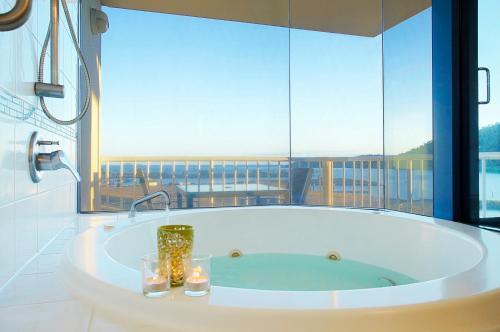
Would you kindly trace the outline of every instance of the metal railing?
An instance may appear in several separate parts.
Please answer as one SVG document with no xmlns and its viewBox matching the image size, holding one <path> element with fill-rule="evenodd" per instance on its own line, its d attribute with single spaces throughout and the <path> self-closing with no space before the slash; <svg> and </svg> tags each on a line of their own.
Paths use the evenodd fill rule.
<svg viewBox="0 0 500 332">
<path fill-rule="evenodd" d="M 294 194 L 290 184 L 290 171 L 297 167 L 312 169 L 312 177 L 304 203 L 308 205 L 319 205 L 366 208 L 389 208 L 402 211 L 432 215 L 432 160 L 431 155 L 410 156 L 384 157 L 380 156 L 300 158 L 274 157 L 227 157 L 223 156 L 193 157 L 101 157 L 101 170 L 94 175 L 94 210 L 126 210 L 133 200 L 144 195 L 144 191 L 138 179 L 138 169 L 142 170 L 149 191 L 164 189 L 173 197 L 173 207 L 182 208 L 189 207 L 181 196 L 197 187 L 199 194 L 195 205 L 201 207 L 254 205 L 265 204 L 290 204 L 290 194 Z M 210 195 L 201 195 L 203 191 L 209 190 Z M 237 186 L 238 194 L 231 195 Z"/>
<path fill-rule="evenodd" d="M 154 157 L 150 158 L 112 157 L 103 157 L 101 161 L 101 167 L 100 174 L 94 174 L 94 189 L 97 202 L 93 205 L 98 208 L 125 209 L 128 202 L 145 193 L 138 189 L 138 169 L 142 170 L 148 186 L 155 190 L 162 189 L 169 191 L 172 197 L 178 197 L 178 191 L 187 190 L 189 186 L 195 184 L 199 189 L 203 185 L 208 185 L 211 191 L 218 184 L 223 192 L 228 184 L 236 184 L 247 188 L 250 184 L 255 183 L 265 189 L 272 185 L 284 189 L 288 188 L 287 175 L 283 177 L 283 173 L 288 174 L 289 165 L 287 157 L 268 157 L 264 158 L 250 157 Z M 214 193 L 210 199 L 210 206 L 218 206 L 215 201 L 218 194 Z M 238 197 L 233 197 L 233 205 L 242 205 L 235 199 Z M 173 206 L 180 208 L 184 206 L 177 206 L 174 198 Z M 280 203 L 284 202 L 285 198 L 280 198 Z M 275 170 L 276 174 L 272 174 L 271 169 Z M 250 204 L 248 199 L 246 205 Z M 113 204 L 113 195 L 115 199 Z"/>
</svg>

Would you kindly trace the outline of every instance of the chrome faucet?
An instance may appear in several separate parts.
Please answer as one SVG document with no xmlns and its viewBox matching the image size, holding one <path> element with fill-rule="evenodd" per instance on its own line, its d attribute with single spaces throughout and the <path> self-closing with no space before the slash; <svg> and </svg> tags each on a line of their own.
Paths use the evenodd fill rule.
<svg viewBox="0 0 500 332">
<path fill-rule="evenodd" d="M 37 183 L 41 181 L 41 171 L 52 171 L 60 169 L 65 169 L 69 170 L 78 182 L 81 181 L 81 177 L 76 168 L 71 164 L 62 150 L 58 150 L 48 153 L 44 153 L 35 151 L 37 146 L 58 145 L 60 143 L 56 141 L 49 141 L 39 140 L 38 136 L 38 132 L 34 132 L 31 137 L 29 146 L 28 157 L 30 173 L 33 182 Z"/>
<path fill-rule="evenodd" d="M 48 171 L 62 169 L 66 169 L 70 171 L 78 182 L 82 181 L 81 180 L 81 176 L 73 165 L 71 165 L 65 154 L 62 150 L 58 150 L 50 153 L 38 153 L 36 157 L 36 167 L 38 171 Z"/>
<path fill-rule="evenodd" d="M 145 202 L 147 202 L 157 197 L 162 196 L 164 199 L 166 204 L 165 211 L 169 211 L 170 201 L 171 203 L 169 194 L 165 191 L 164 190 L 160 190 L 147 195 L 137 200 L 133 201 L 129 213 L 129 218 L 135 217 L 136 213 L 136 210 L 137 206 Z"/>
</svg>

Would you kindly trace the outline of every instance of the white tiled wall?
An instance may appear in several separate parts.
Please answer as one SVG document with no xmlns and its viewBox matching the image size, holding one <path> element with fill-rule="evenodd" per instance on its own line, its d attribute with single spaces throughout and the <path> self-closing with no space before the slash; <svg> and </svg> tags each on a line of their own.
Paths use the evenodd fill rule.
<svg viewBox="0 0 500 332">
<path fill-rule="evenodd" d="M 39 55 L 49 22 L 49 0 L 34 0 L 31 19 L 20 29 L 9 32 L 0 32 L 0 288 L 20 268 L 64 228 L 72 222 L 76 209 L 76 184 L 69 172 L 63 170 L 47 173 L 39 184 L 34 184 L 29 177 L 27 165 L 27 144 L 30 134 L 35 130 L 39 131 L 43 139 L 58 140 L 61 145 L 56 147 L 64 150 L 73 163 L 75 164 L 76 140 L 74 127 L 61 127 L 50 122 L 41 112 L 38 101 L 33 92 L 33 85 L 37 78 Z M 61 83 L 65 85 L 66 98 L 62 100 L 49 100 L 47 103 L 55 115 L 67 119 L 75 115 L 76 109 L 77 57 L 72 45 L 67 25 L 63 23 L 60 29 L 60 71 Z M 74 24 L 77 23 L 78 0 L 68 1 Z M 12 6 L 13 0 L 1 0 L 0 5 L 0 12 L 5 12 Z M 50 57 L 46 59 L 46 74 L 50 73 Z M 51 151 L 54 147 L 48 147 L 45 151 Z M 61 18 L 64 22 L 62 8 L 61 7 Z"/>
</svg>

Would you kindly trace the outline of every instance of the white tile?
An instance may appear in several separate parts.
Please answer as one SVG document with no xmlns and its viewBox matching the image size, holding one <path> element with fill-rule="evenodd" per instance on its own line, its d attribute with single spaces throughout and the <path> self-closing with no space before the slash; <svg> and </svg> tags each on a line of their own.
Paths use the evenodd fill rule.
<svg viewBox="0 0 500 332">
<path fill-rule="evenodd" d="M 22 274 L 34 274 L 38 273 L 38 262 L 35 258 L 35 260 L 31 260 L 28 265 L 22 268 Z"/>
<path fill-rule="evenodd" d="M 69 240 L 67 239 L 56 239 L 50 243 L 48 247 L 44 249 L 43 253 L 46 254 L 62 254 L 64 251 L 67 244 Z"/>
<path fill-rule="evenodd" d="M 35 255 L 38 249 L 37 240 L 37 204 L 36 197 L 22 200 L 14 203 L 15 211 L 15 226 L 16 234 L 15 238 L 16 244 L 16 268 L 18 269 L 24 265 L 27 261 Z"/>
<path fill-rule="evenodd" d="M 58 209 L 61 214 L 61 220 L 63 228 L 74 227 L 76 226 L 77 217 L 76 202 L 76 194 L 74 188 L 74 183 L 70 183 L 56 189 L 56 194 L 59 202 Z"/>
<path fill-rule="evenodd" d="M 66 119 L 73 118 L 76 116 L 77 108 L 76 99 L 77 101 L 76 93 L 76 89 L 69 83 L 65 85 L 65 89 L 64 110 L 64 116 Z"/>
<path fill-rule="evenodd" d="M 62 228 L 61 213 L 57 210 L 58 205 L 57 198 L 53 191 L 44 193 L 38 195 L 37 200 L 38 204 L 37 208 L 39 213 L 38 224 L 38 248 L 43 247 L 49 241 L 55 237 Z"/>
<path fill-rule="evenodd" d="M 40 255 L 37 257 L 38 265 L 38 273 L 46 273 L 55 272 L 59 271 L 62 257 L 63 254 L 42 254 L 44 255 Z"/>
<path fill-rule="evenodd" d="M 32 8 L 32 9 L 31 13 L 28 19 L 23 25 L 23 27 L 28 29 L 31 32 L 36 32 L 37 26 L 37 14 L 35 10 L 33 9 L 34 5 Z M 34 2 L 38 1 L 36 0 L 32 1 Z"/>
<path fill-rule="evenodd" d="M 15 126 L 15 195 L 15 199 L 18 200 L 37 193 L 37 185 L 30 178 L 28 165 L 28 150 L 29 140 L 33 131 L 38 130 L 38 128 L 26 122 L 17 122 Z"/>
<path fill-rule="evenodd" d="M 71 161 L 73 165 L 76 165 L 77 164 L 77 160 L 76 155 L 77 147 L 76 138 L 66 138 L 67 142 L 68 148 L 67 152 L 69 160 Z M 77 184 L 76 180 L 72 183 Z"/>
<path fill-rule="evenodd" d="M 53 273 L 59 271 L 61 259 L 62 259 L 62 254 L 40 254 L 33 260 L 30 263 L 22 272 L 22 274 L 28 274 Z"/>
<path fill-rule="evenodd" d="M 0 331 L 13 331 L 26 332 L 31 331 L 46 332 L 79 332 L 87 331 L 90 319 L 91 310 L 89 306 L 73 300 L 69 301 L 22 306 L 10 307 L 0 309 Z"/>
<path fill-rule="evenodd" d="M 76 28 L 78 25 L 78 1 L 74 0 L 66 0 L 68 7 L 70 15 L 70 18 L 75 29 L 77 32 Z M 61 5 L 61 19 L 65 28 L 67 29 L 68 27 L 66 19 L 66 17 L 62 18 L 63 14 L 64 16 L 63 10 Z"/>
<path fill-rule="evenodd" d="M 77 235 L 77 231 L 75 227 L 67 227 L 61 232 L 57 238 L 58 239 L 64 240 L 68 240 L 71 239 Z M 77 218 L 76 214 L 75 217 L 76 218 Z"/>
<path fill-rule="evenodd" d="M 13 204 L 0 208 L 0 288 L 16 271 L 15 251 L 16 247 L 15 235 L 15 230 L 14 209 Z"/>
<path fill-rule="evenodd" d="M 36 11 L 37 19 L 37 26 L 36 37 L 40 46 L 42 45 L 46 35 L 49 26 L 50 20 L 50 0 L 35 0 L 34 3 L 33 11 Z"/>
<path fill-rule="evenodd" d="M 45 98 L 45 103 L 50 113 L 51 114 L 57 118 L 64 119 L 64 98 Z M 44 77 L 44 81 L 47 82 L 51 82 L 50 73 L 50 71 L 46 71 L 46 73 Z M 66 84 L 65 83 L 65 80 L 64 75 L 60 74 L 58 83 L 62 85 Z M 51 59 L 49 55 L 47 55 L 47 59 Z M 48 63 L 50 63 L 50 60 L 48 60 Z M 45 117 L 45 114 L 42 115 Z"/>
<path fill-rule="evenodd" d="M 22 305 L 64 301 L 70 300 L 71 297 L 64 287 L 60 272 L 58 271 L 54 273 L 23 274 L 19 275 L 0 292 L 0 307 L 4 307 Z"/>
<path fill-rule="evenodd" d="M 75 227 L 76 227 L 77 223 L 77 211 L 78 207 L 77 202 L 78 197 L 77 196 L 77 188 L 78 182 L 74 182 L 70 184 L 70 190 L 68 196 L 69 203 L 68 204 L 69 210 L 72 214 L 74 218 L 72 221 L 71 225 Z M 76 146 L 75 144 L 74 150 L 76 150 Z M 74 153 L 75 157 L 76 160 L 76 153 Z"/>
<path fill-rule="evenodd" d="M 34 93 L 34 84 L 37 80 L 38 70 L 38 43 L 36 42 L 35 35 L 25 26 L 16 30 L 17 34 L 16 43 L 16 56 L 17 62 L 16 66 L 17 70 L 16 88 L 16 92 L 19 97 L 36 106 L 38 99 Z"/>
<path fill-rule="evenodd" d="M 66 27 L 61 30 L 62 36 L 64 42 L 63 55 L 62 57 L 63 61 L 63 70 L 65 75 L 67 79 L 73 88 L 77 86 L 77 54 L 71 39 L 71 36 L 69 31 Z"/>
<path fill-rule="evenodd" d="M 15 146 L 14 142 L 15 138 L 14 133 L 15 126 L 12 118 L 0 114 L 0 179 L 2 179 L 2 188 L 0 191 L 0 206 L 14 200 L 14 178 L 15 156 Z"/>
<path fill-rule="evenodd" d="M 76 216 L 75 212 L 70 205 L 70 201 L 68 196 L 72 194 L 69 185 L 54 189 L 50 191 L 39 194 L 37 198 L 38 204 L 38 210 L 39 214 L 38 219 L 38 249 L 42 248 L 62 230 L 67 227 L 74 225 Z"/>
</svg>

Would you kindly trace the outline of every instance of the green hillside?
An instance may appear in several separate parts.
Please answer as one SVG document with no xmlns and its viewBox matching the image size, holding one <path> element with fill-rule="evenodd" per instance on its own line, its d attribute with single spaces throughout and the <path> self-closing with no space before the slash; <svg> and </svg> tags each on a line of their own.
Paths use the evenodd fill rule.
<svg viewBox="0 0 500 332">
<path fill-rule="evenodd" d="M 492 125 L 484 127 L 479 130 L 479 152 L 500 152 L 500 122 Z M 428 141 L 422 145 L 412 149 L 406 152 L 401 154 L 402 155 L 433 154 L 433 146 L 432 141 Z"/>
<path fill-rule="evenodd" d="M 500 152 L 500 122 L 495 124 L 479 129 L 479 152 Z"/>
<path fill-rule="evenodd" d="M 406 155 L 421 155 L 432 154 L 433 152 L 433 146 L 432 141 L 429 141 L 425 143 L 424 144 L 410 150 L 399 155 L 405 156 Z"/>
</svg>

